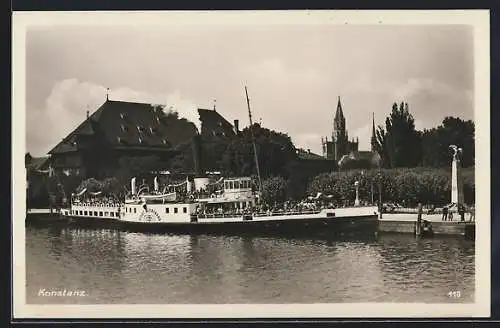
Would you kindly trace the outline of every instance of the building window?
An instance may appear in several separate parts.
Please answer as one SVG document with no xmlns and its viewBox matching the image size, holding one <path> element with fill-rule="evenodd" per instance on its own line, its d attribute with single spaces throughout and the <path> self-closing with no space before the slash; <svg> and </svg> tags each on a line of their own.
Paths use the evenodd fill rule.
<svg viewBox="0 0 500 328">
<path fill-rule="evenodd" d="M 136 208 L 134 208 L 134 213 L 136 213 Z"/>
<path fill-rule="evenodd" d="M 166 214 L 169 214 L 169 208 L 168 207 L 164 210 L 166 210 Z"/>
<path fill-rule="evenodd" d="M 140 126 L 139 124 L 137 127 L 137 129 L 139 133 L 143 133 L 144 131 L 144 127 Z"/>
<path fill-rule="evenodd" d="M 114 217 L 114 212 L 110 212 L 110 216 L 113 217 Z"/>
<path fill-rule="evenodd" d="M 162 143 L 166 145 L 167 143 L 168 145 L 168 143 L 167 139 L 163 139 L 162 142 Z"/>
<path fill-rule="evenodd" d="M 119 137 L 117 137 L 117 142 L 120 144 L 124 143 L 123 142 L 121 138 Z"/>
<path fill-rule="evenodd" d="M 139 144 L 142 144 L 143 142 L 142 138 L 139 137 L 138 140 Z"/>
<path fill-rule="evenodd" d="M 79 213 L 81 215 L 83 215 L 83 211 L 80 210 Z"/>
<path fill-rule="evenodd" d="M 183 207 L 183 213 L 187 213 L 187 208 L 185 207 Z"/>
<path fill-rule="evenodd" d="M 120 113 L 120 118 L 122 119 L 126 119 L 127 117 L 128 116 L 124 113 Z"/>
<path fill-rule="evenodd" d="M 174 213 L 178 213 L 178 209 L 176 206 L 174 209 Z"/>
<path fill-rule="evenodd" d="M 120 126 L 122 132 L 128 132 L 128 127 L 122 124 Z"/>
<path fill-rule="evenodd" d="M 88 212 L 86 211 L 84 211 L 84 215 L 87 216 L 88 214 Z"/>
<path fill-rule="evenodd" d="M 108 212 L 104 212 L 104 215 L 107 216 L 109 215 Z"/>
<path fill-rule="evenodd" d="M 98 216 L 98 212 L 96 211 L 94 211 L 94 216 Z"/>
<path fill-rule="evenodd" d="M 100 218 L 101 217 L 103 216 L 103 212 L 101 210 L 99 213 Z"/>
</svg>

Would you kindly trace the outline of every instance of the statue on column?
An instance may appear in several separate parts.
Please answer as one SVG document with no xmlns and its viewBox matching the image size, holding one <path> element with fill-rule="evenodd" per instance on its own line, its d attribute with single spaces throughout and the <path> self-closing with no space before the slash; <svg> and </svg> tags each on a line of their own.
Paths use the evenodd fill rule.
<svg viewBox="0 0 500 328">
<path fill-rule="evenodd" d="M 451 202 L 452 204 L 463 205 L 464 201 L 463 196 L 463 187 L 461 182 L 460 169 L 460 157 L 462 153 L 462 148 L 460 148 L 455 145 L 450 145 L 449 148 L 453 150 L 452 169 L 452 179 Z"/>
</svg>

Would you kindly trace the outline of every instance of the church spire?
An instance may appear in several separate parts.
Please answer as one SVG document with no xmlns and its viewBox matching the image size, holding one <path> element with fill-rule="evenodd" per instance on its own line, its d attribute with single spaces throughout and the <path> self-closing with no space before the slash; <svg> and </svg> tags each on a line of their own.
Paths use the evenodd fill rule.
<svg viewBox="0 0 500 328">
<path fill-rule="evenodd" d="M 335 120 L 344 118 L 343 111 L 342 112 L 342 107 L 341 103 L 340 96 L 338 96 L 338 102 L 336 111 Z"/>
<path fill-rule="evenodd" d="M 376 151 L 377 140 L 376 136 L 376 132 L 374 118 L 374 113 L 372 113 L 372 129 L 371 146 L 371 152 Z"/>
</svg>

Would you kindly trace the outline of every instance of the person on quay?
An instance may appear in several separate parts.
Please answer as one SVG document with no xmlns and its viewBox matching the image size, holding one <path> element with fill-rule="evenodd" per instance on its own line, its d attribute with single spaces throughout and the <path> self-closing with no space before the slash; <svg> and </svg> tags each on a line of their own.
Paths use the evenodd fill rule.
<svg viewBox="0 0 500 328">
<path fill-rule="evenodd" d="M 446 206 L 444 206 L 442 210 L 442 221 L 447 221 L 448 215 L 448 207 Z"/>
<path fill-rule="evenodd" d="M 458 207 L 458 212 L 460 216 L 460 221 L 463 222 L 465 221 L 465 209 L 463 204 L 459 204 Z"/>
</svg>

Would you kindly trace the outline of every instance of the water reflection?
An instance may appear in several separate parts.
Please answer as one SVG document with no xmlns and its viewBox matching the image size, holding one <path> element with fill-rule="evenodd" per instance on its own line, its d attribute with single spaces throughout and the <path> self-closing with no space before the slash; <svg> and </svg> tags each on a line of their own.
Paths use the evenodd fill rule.
<svg viewBox="0 0 500 328">
<path fill-rule="evenodd" d="M 448 301 L 447 291 L 459 289 L 468 296 L 464 301 L 473 301 L 474 281 L 474 245 L 454 239 L 433 239 L 417 240 L 411 236 L 392 235 L 363 240 L 301 239 L 257 237 L 190 235 L 154 235 L 106 230 L 93 230 L 62 228 L 28 228 L 26 240 L 27 270 L 27 302 L 38 303 L 295 303 L 330 302 L 417 302 Z M 78 288 L 88 290 L 90 295 L 85 298 L 40 298 L 36 294 L 40 288 Z"/>
</svg>

